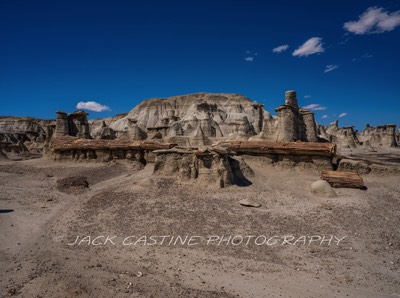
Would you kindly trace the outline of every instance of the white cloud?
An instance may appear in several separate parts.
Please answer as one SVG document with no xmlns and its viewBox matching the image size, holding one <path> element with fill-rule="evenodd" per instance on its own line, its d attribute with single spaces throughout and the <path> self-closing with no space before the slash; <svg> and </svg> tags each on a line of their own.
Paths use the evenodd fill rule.
<svg viewBox="0 0 400 298">
<path fill-rule="evenodd" d="M 289 45 L 285 44 L 286 45 L 282 45 L 277 47 L 272 50 L 272 52 L 276 53 L 280 53 L 287 50 L 289 47 Z"/>
<path fill-rule="evenodd" d="M 304 98 L 305 99 L 311 98 L 311 95 L 305 95 Z"/>
<path fill-rule="evenodd" d="M 111 109 L 107 106 L 93 101 L 89 101 L 87 102 L 79 102 L 76 106 L 77 109 L 83 109 L 90 110 L 96 112 L 111 111 Z"/>
<path fill-rule="evenodd" d="M 328 108 L 321 106 L 319 105 L 321 104 L 309 104 L 309 105 L 302 107 L 304 109 L 316 111 L 322 110 L 326 110 Z"/>
<path fill-rule="evenodd" d="M 254 57 L 250 56 L 246 57 L 243 59 L 248 62 L 252 62 L 254 59 Z"/>
<path fill-rule="evenodd" d="M 347 113 L 342 113 L 337 117 L 340 118 L 347 116 Z"/>
<path fill-rule="evenodd" d="M 396 27 L 400 25 L 400 11 L 396 11 L 392 13 L 386 12 L 383 8 L 377 7 L 370 7 L 361 15 L 357 21 L 351 21 L 344 23 L 343 27 L 348 31 L 358 35 L 376 33 L 381 33 L 395 29 Z"/>
<path fill-rule="evenodd" d="M 324 49 L 322 45 L 322 38 L 317 37 L 313 37 L 309 39 L 305 42 L 305 43 L 295 50 L 292 54 L 294 56 L 307 56 L 318 53 L 324 52 Z"/>
<path fill-rule="evenodd" d="M 324 73 L 327 73 L 332 71 L 338 68 L 339 67 L 335 64 L 330 64 L 332 65 L 327 65 L 325 68 Z"/>
<path fill-rule="evenodd" d="M 328 115 L 323 115 L 321 118 L 325 119 L 328 118 Z"/>
</svg>

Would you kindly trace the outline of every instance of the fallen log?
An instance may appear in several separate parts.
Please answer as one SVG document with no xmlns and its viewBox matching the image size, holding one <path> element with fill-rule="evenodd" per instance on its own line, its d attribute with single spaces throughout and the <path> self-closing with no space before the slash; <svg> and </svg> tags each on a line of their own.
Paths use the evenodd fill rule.
<svg viewBox="0 0 400 298">
<path fill-rule="evenodd" d="M 52 146 L 55 151 L 80 150 L 99 150 L 110 149 L 115 150 L 122 149 L 127 150 L 131 149 L 136 150 L 151 150 L 168 149 L 173 148 L 176 144 L 168 143 L 164 143 L 144 141 L 113 140 L 95 139 L 84 139 L 73 137 L 68 136 L 64 137 L 55 138 L 52 143 Z"/>
<path fill-rule="evenodd" d="M 327 181 L 332 187 L 341 188 L 358 188 L 360 189 L 365 187 L 364 182 L 362 177 L 356 173 L 352 172 L 337 171 L 333 171 L 323 170 L 321 173 L 321 179 Z"/>
<path fill-rule="evenodd" d="M 238 153 L 255 153 L 274 154 L 297 155 L 327 156 L 330 157 L 335 156 L 336 152 L 336 144 L 332 143 L 303 142 L 275 142 L 253 141 L 224 141 L 217 144 L 223 146 L 230 148 L 229 149 Z"/>
</svg>

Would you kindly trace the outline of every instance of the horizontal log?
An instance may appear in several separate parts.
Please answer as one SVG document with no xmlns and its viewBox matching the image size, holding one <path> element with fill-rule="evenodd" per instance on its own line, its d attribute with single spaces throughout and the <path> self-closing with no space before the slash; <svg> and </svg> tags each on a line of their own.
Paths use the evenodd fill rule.
<svg viewBox="0 0 400 298">
<path fill-rule="evenodd" d="M 360 189 L 365 187 L 364 182 L 362 177 L 356 173 L 352 172 L 338 171 L 333 171 L 323 170 L 321 173 L 321 179 L 327 181 L 332 187 L 353 188 L 360 188 Z"/>
<path fill-rule="evenodd" d="M 303 142 L 275 142 L 253 141 L 224 141 L 218 143 L 218 145 L 225 146 L 234 151 L 240 153 L 257 153 L 274 154 L 297 155 L 327 156 L 330 157 L 335 156 L 336 152 L 336 144 L 332 143 Z"/>
<path fill-rule="evenodd" d="M 52 146 L 55 151 L 80 150 L 120 150 L 118 149 L 127 150 L 151 150 L 168 149 L 173 148 L 176 144 L 168 143 L 151 142 L 139 141 L 115 140 L 91 139 L 82 139 L 68 136 L 64 137 L 55 138 L 52 143 Z"/>
</svg>

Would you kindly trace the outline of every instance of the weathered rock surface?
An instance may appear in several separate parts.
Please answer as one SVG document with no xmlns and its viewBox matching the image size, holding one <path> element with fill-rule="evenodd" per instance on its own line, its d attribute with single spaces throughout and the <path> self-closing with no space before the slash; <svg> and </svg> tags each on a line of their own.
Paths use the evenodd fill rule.
<svg viewBox="0 0 400 298">
<path fill-rule="evenodd" d="M 124 117 L 110 124 L 110 128 L 116 131 L 119 135 L 130 134 L 131 139 L 160 139 L 188 147 L 209 145 L 217 139 L 247 139 L 261 131 L 264 119 L 269 114 L 263 109 L 263 105 L 256 103 L 245 97 L 235 94 L 216 94 L 201 93 L 167 98 L 157 98 L 145 100 L 137 106 Z"/>
<path fill-rule="evenodd" d="M 55 126 L 55 122 L 51 120 L 45 120 L 29 117 L 12 117 L 2 116 L 0 119 L 0 149 L 4 155 L 13 154 L 28 154 L 30 151 L 36 153 L 42 151 L 44 147 L 52 137 Z"/>
<path fill-rule="evenodd" d="M 231 185 L 247 186 L 252 184 L 244 175 L 243 168 L 248 173 L 252 171 L 248 165 L 242 160 L 237 160 L 230 156 L 225 154 L 220 154 L 209 147 L 204 150 L 175 150 L 177 149 L 153 151 L 156 155 L 154 170 L 154 175 L 173 176 L 182 181 L 195 181 L 202 184 L 206 187 L 211 186 L 222 188 Z"/>
<path fill-rule="evenodd" d="M 396 125 L 387 125 L 372 127 L 367 124 L 365 128 L 360 135 L 360 139 L 366 146 L 379 147 L 398 147 L 398 142 L 396 138 Z"/>
<path fill-rule="evenodd" d="M 69 114 L 62 112 L 57 112 L 56 127 L 54 137 L 71 136 L 75 136 L 79 138 L 86 138 L 84 139 L 90 138 L 89 124 L 87 118 L 87 113 L 83 111 L 79 110 L 73 113 Z"/>
<path fill-rule="evenodd" d="M 354 129 L 354 127 L 350 126 L 339 128 L 338 121 L 336 121 L 327 126 L 317 125 L 317 132 L 320 139 L 327 141 L 336 143 L 339 149 L 358 148 L 362 147 L 375 148 L 385 148 L 398 147 L 398 144 L 396 132 L 396 125 L 385 125 L 374 127 L 372 127 L 367 124 L 366 128 L 360 133 Z"/>
</svg>

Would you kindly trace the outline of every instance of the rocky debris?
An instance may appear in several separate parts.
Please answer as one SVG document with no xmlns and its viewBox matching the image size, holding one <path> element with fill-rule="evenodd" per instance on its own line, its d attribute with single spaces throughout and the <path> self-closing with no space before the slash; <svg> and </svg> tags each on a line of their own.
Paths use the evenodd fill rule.
<svg viewBox="0 0 400 298">
<path fill-rule="evenodd" d="M 365 187 L 364 182 L 361 176 L 360 177 L 357 173 L 341 171 L 333 171 L 323 170 L 321 173 L 321 179 L 327 181 L 332 187 L 343 188 L 355 188 L 364 189 Z"/>
<path fill-rule="evenodd" d="M 240 205 L 247 207 L 254 207 L 256 208 L 261 207 L 261 204 L 259 203 L 255 200 L 251 198 L 249 199 L 243 199 L 239 201 Z"/>
<path fill-rule="evenodd" d="M 370 164 L 365 161 L 356 160 L 348 159 L 343 159 L 339 162 L 337 170 L 342 171 L 347 171 L 354 172 L 360 174 L 367 174 L 371 172 L 371 169 Z"/>
<path fill-rule="evenodd" d="M 58 180 L 57 181 L 57 188 L 59 191 L 66 192 L 78 192 L 83 190 L 89 187 L 89 183 L 86 177 L 84 176 L 71 176 L 69 177 L 62 178 Z"/>
<path fill-rule="evenodd" d="M 337 195 L 335 191 L 333 190 L 331 186 L 327 181 L 323 180 L 318 180 L 314 182 L 313 182 L 310 187 L 312 193 L 316 195 L 317 196 L 328 198 L 333 198 L 337 197 Z"/>
</svg>

